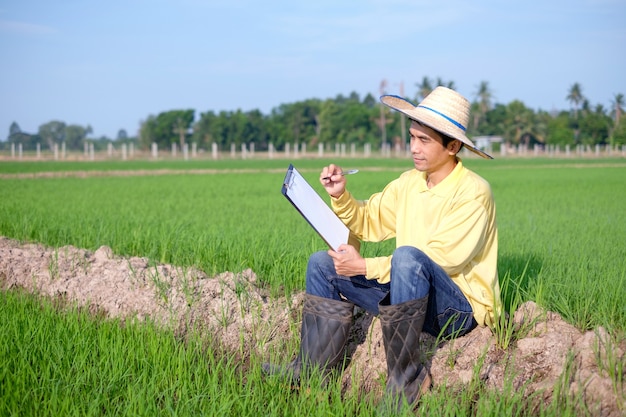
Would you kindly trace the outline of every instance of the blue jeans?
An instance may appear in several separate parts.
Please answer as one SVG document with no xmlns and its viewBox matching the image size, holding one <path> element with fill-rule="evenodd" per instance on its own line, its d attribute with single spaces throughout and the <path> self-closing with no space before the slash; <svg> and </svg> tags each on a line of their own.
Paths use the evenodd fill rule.
<svg viewBox="0 0 626 417">
<path fill-rule="evenodd" d="M 339 301 L 343 298 L 377 316 L 379 303 L 398 304 L 428 296 L 428 306 L 423 330 L 434 336 L 460 336 L 472 330 L 477 324 L 473 317 L 473 311 L 466 297 L 440 266 L 433 261 L 425 254 L 415 247 L 403 246 L 394 251 L 391 264 L 391 281 L 383 285 L 374 280 L 368 280 L 363 275 L 348 277 L 337 274 L 331 257 L 325 251 L 315 253 L 310 257 L 306 274 L 306 293 Z"/>
</svg>

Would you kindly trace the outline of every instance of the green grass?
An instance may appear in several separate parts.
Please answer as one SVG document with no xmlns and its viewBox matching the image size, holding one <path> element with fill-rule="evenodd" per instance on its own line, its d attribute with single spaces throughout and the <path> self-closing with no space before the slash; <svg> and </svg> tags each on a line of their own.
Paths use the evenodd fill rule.
<svg viewBox="0 0 626 417">
<path fill-rule="evenodd" d="M 336 415 L 372 415 L 373 401 L 363 401 L 356 395 L 342 401 L 339 383 L 331 384 L 328 390 L 296 393 L 280 380 L 262 377 L 259 359 L 241 360 L 220 350 L 217 343 L 207 333 L 191 332 L 182 340 L 150 323 L 123 322 L 95 317 L 86 311 L 52 305 L 52 301 L 19 292 L 0 292 L 0 336 L 5 343 L 0 344 L 0 415 L 67 416 L 152 416 L 157 415 L 210 416 L 305 415 L 319 416 Z M 312 379 L 314 385 L 320 383 L 318 376 Z"/>
<path fill-rule="evenodd" d="M 2 343 L 2 376 L 0 411 L 1 415 L 155 415 L 163 411 L 195 413 L 216 410 L 226 404 L 238 401 L 237 395 L 225 389 L 215 393 L 220 381 L 241 381 L 242 375 L 228 356 L 212 354 L 209 342 L 193 339 L 184 344 L 176 340 L 171 333 L 162 331 L 152 324 L 128 323 L 122 327 L 118 321 L 93 318 L 87 313 L 72 309 L 56 310 L 50 302 L 21 294 L 0 292 L 1 338 L 12 343 Z"/>
<path fill-rule="evenodd" d="M 0 234 L 21 240 L 41 242 L 56 247 L 68 244 L 93 250 L 102 245 L 110 246 L 116 254 L 146 256 L 155 261 L 200 268 L 210 274 L 252 268 L 274 294 L 302 290 L 306 262 L 311 251 L 326 249 L 324 244 L 281 194 L 280 187 L 288 161 L 265 160 L 251 161 L 177 161 L 159 162 L 139 161 L 134 164 L 158 168 L 194 166 L 227 171 L 220 174 L 183 174 L 152 176 L 65 178 L 7 178 L 0 180 Z M 469 159 L 465 162 L 492 183 L 498 211 L 499 241 L 499 271 L 501 278 L 508 274 L 515 290 L 523 292 L 523 300 L 532 299 L 559 313 L 582 330 L 601 325 L 613 331 L 624 331 L 626 308 L 621 298 L 626 292 L 626 264 L 623 239 L 626 233 L 626 192 L 626 161 L 619 159 L 594 160 L 540 159 L 502 159 L 491 161 Z M 362 171 L 349 179 L 349 190 L 359 198 L 366 198 L 410 166 L 406 161 L 394 159 L 340 160 L 347 167 L 358 167 Z M 47 171 L 49 164 L 74 170 L 89 163 L 49 163 L 0 164 L 1 171 Z M 323 160 L 299 160 L 294 162 L 320 193 L 324 193 L 316 178 Z M 363 253 L 367 256 L 391 253 L 394 241 L 381 244 L 364 244 Z M 123 162 L 101 162 L 101 169 L 117 169 Z M 512 296 L 505 287 L 505 305 L 509 306 Z"/>
<path fill-rule="evenodd" d="M 272 160 L 265 158 L 258 158 L 254 159 L 222 159 L 214 160 L 210 159 L 180 160 L 136 160 L 122 161 L 118 160 L 100 161 L 38 161 L 32 162 L 4 161 L 0 162 L 0 174 L 34 173 L 49 172 L 67 172 L 90 171 L 165 170 L 178 171 L 201 170 L 266 170 L 270 169 L 281 170 L 290 163 L 286 160 Z M 360 167 L 364 166 L 377 167 L 399 168 L 398 159 L 377 159 L 327 158 L 322 160 L 318 159 L 297 159 L 292 161 L 300 170 L 312 170 L 319 171 L 321 164 L 340 161 Z"/>
<path fill-rule="evenodd" d="M 242 360 L 220 350 L 217 343 L 207 333 L 191 332 L 183 340 L 151 323 L 123 322 L 95 317 L 87 311 L 53 304 L 51 300 L 16 291 L 0 293 L 0 336 L 4 342 L 0 344 L 0 415 L 49 416 L 143 416 L 166 415 L 191 416 L 286 416 L 296 415 L 319 416 L 377 416 L 378 399 L 353 390 L 342 396 L 339 380 L 333 380 L 325 390 L 319 387 L 320 375 L 314 375 L 305 387 L 296 392 L 277 378 L 262 377 L 259 357 Z M 458 416 L 463 415 L 497 416 L 506 415 L 576 415 L 579 398 L 563 395 L 556 403 L 533 405 L 524 401 L 523 391 L 504 386 L 504 394 L 487 390 L 479 378 L 480 364 L 477 364 L 474 377 L 469 386 L 462 389 L 441 387 L 424 396 L 418 415 Z M 406 408 L 396 415 L 415 415 Z"/>
<path fill-rule="evenodd" d="M 308 255 L 304 255 L 324 248 L 323 243 L 280 193 L 286 163 L 273 162 L 273 170 L 251 167 L 249 172 L 201 175 L 180 175 L 129 177 L 3 179 L 0 187 L 0 234 L 24 240 L 38 241 L 53 246 L 69 244 L 94 250 L 103 245 L 111 246 L 117 254 L 146 256 L 159 262 L 166 262 L 184 266 L 194 265 L 211 274 L 227 270 L 236 271 L 251 268 L 276 290 L 302 289 L 302 276 Z M 362 172 L 360 180 L 380 187 L 397 173 Z M 312 181 L 317 175 L 309 171 L 305 173 Z M 323 192 L 318 183 L 318 191 Z"/>
<path fill-rule="evenodd" d="M 144 256 L 179 266 L 196 266 L 211 274 L 228 270 L 237 272 L 250 267 L 275 295 L 303 290 L 305 264 L 310 253 L 326 247 L 280 193 L 280 187 L 288 161 L 259 161 L 189 161 L 108 163 L 0 163 L 0 173 L 96 170 L 169 169 L 182 172 L 163 176 L 22 178 L 8 177 L 0 179 L 0 235 L 57 247 L 69 244 L 93 250 L 102 245 L 111 246 L 116 254 Z M 360 415 L 375 415 L 375 400 L 354 391 L 340 400 L 339 386 L 293 393 L 278 382 L 261 378 L 259 357 L 241 360 L 223 353 L 209 337 L 191 332 L 184 341 L 152 325 L 104 320 L 70 308 L 59 310 L 47 301 L 13 292 L 1 292 L 0 297 L 0 361 L 0 415 Z M 623 342 L 626 324 L 626 261 L 624 239 L 626 230 L 626 161 L 619 159 L 594 160 L 522 159 L 484 161 L 470 158 L 465 163 L 491 182 L 498 210 L 499 244 L 499 270 L 505 305 L 509 311 L 525 300 L 534 300 L 583 330 L 603 326 L 612 334 L 608 344 Z M 425 397 L 420 415 L 575 415 L 580 400 L 557 391 L 557 401 L 534 408 L 523 401 L 523 393 L 510 387 L 501 396 L 486 389 L 477 378 L 457 394 L 454 389 L 436 390 Z M 340 161 L 348 168 L 359 168 L 362 172 L 349 178 L 349 188 L 357 198 L 366 198 L 411 165 L 402 159 Z M 320 193 L 324 193 L 315 179 L 326 160 L 292 161 Z M 365 256 L 392 252 L 393 241 L 381 245 L 367 244 L 362 248 Z M 616 363 L 609 363 L 607 372 L 616 372 L 615 384 L 623 384 L 623 369 Z M 503 321 L 499 344 L 509 344 L 514 336 Z M 184 169 L 223 169 L 220 174 L 183 174 Z M 295 352 L 295 341 L 288 340 L 288 352 Z"/>
<path fill-rule="evenodd" d="M 543 168 L 503 170 L 496 175 L 485 174 L 492 184 L 497 204 L 500 248 L 499 255 L 500 276 L 509 271 L 513 280 L 533 299 L 559 313 L 582 330 L 601 325 L 606 326 L 612 331 L 623 331 L 626 324 L 626 308 L 622 298 L 626 292 L 626 263 L 623 238 L 626 234 L 626 195 L 622 191 L 626 185 L 626 167 L 601 167 L 581 168 Z"/>
</svg>

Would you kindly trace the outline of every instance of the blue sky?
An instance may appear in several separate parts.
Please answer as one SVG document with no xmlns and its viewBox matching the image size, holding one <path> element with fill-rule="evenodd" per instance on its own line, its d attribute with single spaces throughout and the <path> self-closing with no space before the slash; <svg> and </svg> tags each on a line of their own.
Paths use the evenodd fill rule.
<svg viewBox="0 0 626 417">
<path fill-rule="evenodd" d="M 134 136 L 143 120 L 162 111 L 191 108 L 198 114 L 208 111 L 260 109 L 265 115 L 281 104 L 312 98 L 329 98 L 353 92 L 378 96 L 381 80 L 387 79 L 387 93 L 398 94 L 403 84 L 405 96 L 414 97 L 423 76 L 454 82 L 458 91 L 473 101 L 479 82 L 487 80 L 497 103 L 508 103 L 516 98 L 535 110 L 569 109 L 566 97 L 570 86 L 577 81 L 592 105 L 601 104 L 608 108 L 616 93 L 626 94 L 626 0 L 546 0 L 476 1 L 368 0 L 263 1 L 241 0 L 217 1 L 185 0 L 57 0 L 0 0 L 0 140 L 6 139 L 11 122 L 16 121 L 23 131 L 35 133 L 40 125 L 53 120 L 93 127 L 93 137 L 105 135 L 114 139 L 121 128 Z"/>
</svg>

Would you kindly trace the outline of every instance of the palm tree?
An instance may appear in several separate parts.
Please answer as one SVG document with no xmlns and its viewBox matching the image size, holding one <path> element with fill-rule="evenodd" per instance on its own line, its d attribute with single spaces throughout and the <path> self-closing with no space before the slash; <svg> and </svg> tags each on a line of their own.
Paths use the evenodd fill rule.
<svg viewBox="0 0 626 417">
<path fill-rule="evenodd" d="M 612 129 L 610 129 L 609 142 L 612 148 L 614 144 L 614 134 L 616 130 L 618 130 L 619 125 L 621 116 L 624 112 L 623 108 L 625 104 L 624 100 L 624 96 L 622 93 L 614 94 L 614 99 L 611 104 L 612 107 L 611 114 L 614 118 L 614 124 Z"/>
<path fill-rule="evenodd" d="M 444 81 L 441 77 L 438 77 L 436 81 L 436 86 L 442 86 L 455 90 L 456 88 L 454 81 L 447 81 L 449 82 Z"/>
<path fill-rule="evenodd" d="M 418 90 L 416 98 L 416 102 L 421 102 L 426 96 L 432 92 L 433 88 L 431 80 L 428 77 L 424 76 L 421 83 L 415 84 L 418 88 Z"/>
<path fill-rule="evenodd" d="M 514 100 L 505 107 L 506 116 L 501 127 L 507 143 L 523 145 L 527 149 L 533 139 L 540 143 L 545 143 L 547 126 L 544 122 L 537 118 L 533 110 L 528 108 L 520 100 Z"/>
<path fill-rule="evenodd" d="M 578 114 L 578 107 L 580 103 L 584 101 L 584 97 L 582 94 L 582 89 L 579 83 L 574 83 L 570 88 L 569 92 L 566 98 L 573 105 L 574 109 L 574 116 L 577 120 Z"/>
<path fill-rule="evenodd" d="M 477 128 L 480 121 L 491 108 L 492 94 L 487 81 L 481 81 L 478 87 L 478 91 L 475 93 L 475 96 L 478 101 L 478 107 L 479 111 L 474 115 L 474 128 Z"/>
<path fill-rule="evenodd" d="M 438 86 L 443 86 L 455 90 L 456 88 L 454 81 L 450 81 L 446 82 L 441 77 L 437 77 L 434 82 L 430 79 L 428 77 L 424 76 L 421 83 L 417 83 L 418 91 L 416 95 L 416 102 L 421 102 L 426 96 L 432 92 L 434 88 Z"/>
<path fill-rule="evenodd" d="M 616 94 L 615 95 L 612 104 L 615 120 L 615 126 L 619 125 L 621 115 L 625 112 L 623 108 L 625 104 L 624 97 L 624 95 L 620 93 Z"/>
</svg>

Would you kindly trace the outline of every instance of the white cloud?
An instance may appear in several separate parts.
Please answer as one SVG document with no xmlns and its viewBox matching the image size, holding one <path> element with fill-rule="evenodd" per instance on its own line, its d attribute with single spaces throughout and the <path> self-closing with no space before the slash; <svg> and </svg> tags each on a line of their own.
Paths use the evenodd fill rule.
<svg viewBox="0 0 626 417">
<path fill-rule="evenodd" d="M 28 35 L 42 35 L 55 33 L 58 31 L 54 28 L 49 26 L 35 24 L 31 23 L 14 21 L 4 20 L 0 20 L 0 32 L 11 33 L 15 34 Z"/>
<path fill-rule="evenodd" d="M 361 45 L 376 42 L 390 42 L 409 39 L 417 34 L 426 32 L 433 29 L 452 25 L 463 18 L 464 13 L 462 9 L 450 9 L 405 7 L 401 8 L 377 7 L 355 7 L 350 14 L 344 13 L 328 14 L 285 14 L 278 17 L 279 22 L 275 27 L 290 37 L 303 40 L 305 48 L 324 49 L 348 45 Z"/>
</svg>

